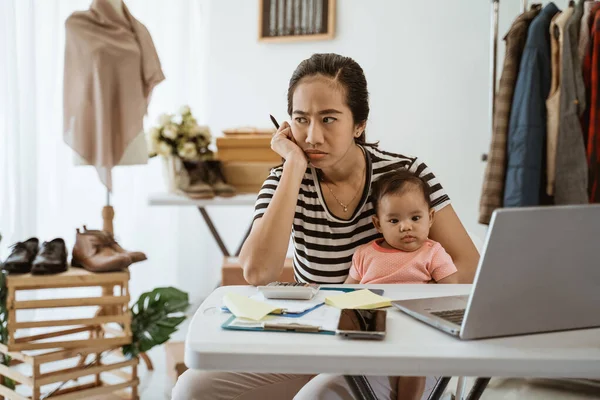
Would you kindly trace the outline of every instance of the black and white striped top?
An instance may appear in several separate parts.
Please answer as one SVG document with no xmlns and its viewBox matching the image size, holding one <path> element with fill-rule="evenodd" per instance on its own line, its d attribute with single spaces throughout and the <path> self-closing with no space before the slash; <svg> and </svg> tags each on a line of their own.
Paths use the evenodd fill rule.
<svg viewBox="0 0 600 400">
<path fill-rule="evenodd" d="M 358 207 L 353 215 L 347 220 L 336 217 L 328 210 L 322 194 L 315 169 L 311 167 L 307 168 L 300 187 L 292 231 L 294 250 L 293 262 L 296 280 L 302 282 L 327 283 L 343 283 L 347 276 L 355 249 L 359 246 L 380 237 L 372 222 L 374 211 L 370 194 L 371 184 L 383 174 L 392 170 L 404 168 L 416 173 L 430 185 L 432 191 L 431 196 L 433 207 L 437 211 L 450 204 L 450 200 L 438 180 L 424 163 L 416 158 L 385 152 L 365 145 L 367 181 Z M 261 189 L 255 207 L 254 220 L 262 216 L 270 203 L 281 177 L 284 168 L 280 167 L 272 170 Z"/>
</svg>

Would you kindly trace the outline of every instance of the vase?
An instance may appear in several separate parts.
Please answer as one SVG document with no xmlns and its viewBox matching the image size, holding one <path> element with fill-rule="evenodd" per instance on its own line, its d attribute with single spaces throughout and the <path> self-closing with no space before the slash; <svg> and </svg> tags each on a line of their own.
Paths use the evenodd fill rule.
<svg viewBox="0 0 600 400">
<path fill-rule="evenodd" d="M 170 193 L 177 193 L 180 187 L 181 173 L 184 167 L 183 163 L 179 157 L 173 156 L 163 157 L 163 170 L 167 191 Z"/>
</svg>

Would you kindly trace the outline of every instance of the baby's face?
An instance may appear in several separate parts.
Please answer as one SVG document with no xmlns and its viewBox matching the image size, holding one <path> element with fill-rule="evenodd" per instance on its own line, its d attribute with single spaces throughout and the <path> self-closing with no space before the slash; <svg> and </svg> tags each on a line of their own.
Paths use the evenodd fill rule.
<svg viewBox="0 0 600 400">
<path fill-rule="evenodd" d="M 422 192 L 415 188 L 415 190 L 411 190 L 401 194 L 389 194 L 384 196 L 380 201 L 377 215 L 374 219 L 374 223 L 378 231 L 383 234 L 386 242 L 392 247 L 400 250 L 409 252 L 417 250 L 422 246 L 429 235 L 429 230 L 433 222 L 433 210 L 430 210 Z"/>
</svg>

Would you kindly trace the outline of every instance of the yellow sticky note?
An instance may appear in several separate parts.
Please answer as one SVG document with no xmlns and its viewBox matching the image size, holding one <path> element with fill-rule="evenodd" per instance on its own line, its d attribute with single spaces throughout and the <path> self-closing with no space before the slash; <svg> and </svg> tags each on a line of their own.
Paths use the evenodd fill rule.
<svg viewBox="0 0 600 400">
<path fill-rule="evenodd" d="M 342 309 L 344 308 L 353 309 L 373 309 L 391 306 L 391 299 L 380 296 L 367 289 L 363 289 L 361 290 L 357 290 L 339 295 L 332 296 L 325 298 L 325 303 L 331 306 Z"/>
<path fill-rule="evenodd" d="M 278 308 L 263 302 L 257 301 L 249 298 L 249 297 L 234 293 L 227 293 L 224 297 L 224 305 L 237 317 L 258 321 L 270 313 L 275 312 L 281 313 L 281 309 Z"/>
</svg>

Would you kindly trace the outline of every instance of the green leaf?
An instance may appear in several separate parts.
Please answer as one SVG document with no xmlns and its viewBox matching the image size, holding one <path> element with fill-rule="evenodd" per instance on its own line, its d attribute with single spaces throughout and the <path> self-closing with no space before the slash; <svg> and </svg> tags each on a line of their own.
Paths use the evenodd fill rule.
<svg viewBox="0 0 600 400">
<path fill-rule="evenodd" d="M 8 314 L 7 305 L 7 298 L 6 275 L 2 272 L 0 272 L 0 342 L 5 345 L 8 341 L 9 335 L 7 327 L 7 318 Z M 3 386 L 7 387 L 10 389 L 14 390 L 16 386 L 16 382 L 11 379 L 7 377 L 3 377 Z M 3 355 L 0 358 L 1 363 L 6 366 L 10 366 L 11 357 L 7 355 Z"/>
<path fill-rule="evenodd" d="M 170 339 L 171 334 L 177 331 L 178 326 L 187 318 L 183 314 L 189 306 L 189 299 L 188 294 L 172 287 L 157 288 L 150 292 L 144 292 L 131 308 L 132 318 L 131 328 L 132 330 L 132 343 L 122 347 L 123 353 L 128 357 L 136 357 L 140 352 L 145 352 L 157 345 L 164 343 Z"/>
</svg>

